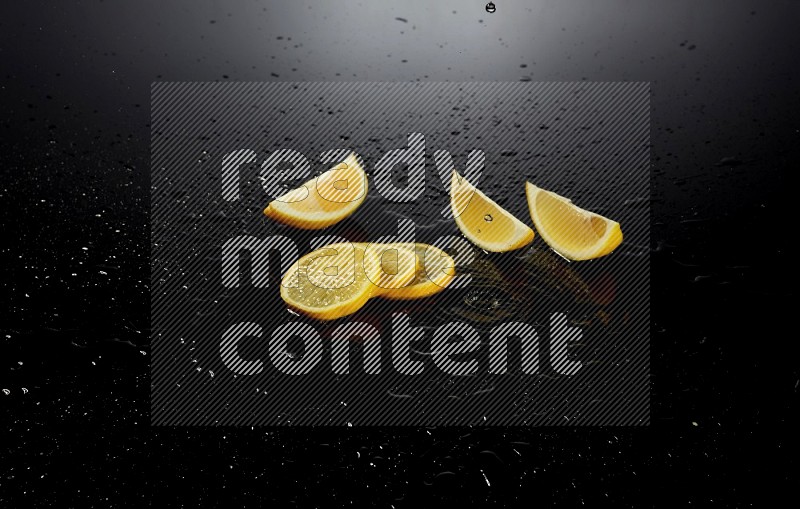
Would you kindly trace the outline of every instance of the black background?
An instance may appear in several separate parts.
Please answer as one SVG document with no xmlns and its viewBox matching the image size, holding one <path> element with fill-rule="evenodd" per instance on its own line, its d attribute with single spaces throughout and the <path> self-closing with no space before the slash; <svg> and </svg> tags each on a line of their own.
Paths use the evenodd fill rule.
<svg viewBox="0 0 800 509">
<path fill-rule="evenodd" d="M 760 506 L 796 482 L 796 438 L 799 371 L 793 354 L 793 214 L 788 175 L 800 162 L 798 70 L 800 2 L 693 2 L 563 1 L 497 2 L 497 13 L 486 14 L 482 2 L 287 2 L 248 1 L 148 2 L 5 2 L 0 16 L 1 120 L 2 285 L 0 355 L 0 400 L 0 504 L 13 507 L 40 506 L 253 505 L 272 501 L 303 506 L 429 506 L 442 501 L 470 504 L 665 506 Z M 652 87 L 652 426 L 647 429 L 236 429 L 150 428 L 148 327 L 149 87 L 157 80 L 418 80 L 650 80 Z"/>
</svg>

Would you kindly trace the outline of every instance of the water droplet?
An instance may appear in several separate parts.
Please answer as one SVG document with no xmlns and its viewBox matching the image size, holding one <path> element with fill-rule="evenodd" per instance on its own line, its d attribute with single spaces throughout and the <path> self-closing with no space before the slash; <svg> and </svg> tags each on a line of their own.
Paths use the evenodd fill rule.
<svg viewBox="0 0 800 509">
<path fill-rule="evenodd" d="M 484 217 L 484 221 L 488 222 L 492 222 L 493 221 L 493 217 L 489 214 L 486 214 Z"/>
<path fill-rule="evenodd" d="M 496 7 L 494 3 L 492 2 L 490 2 L 486 4 L 485 8 L 486 12 L 490 13 L 494 13 L 496 11 Z"/>
</svg>

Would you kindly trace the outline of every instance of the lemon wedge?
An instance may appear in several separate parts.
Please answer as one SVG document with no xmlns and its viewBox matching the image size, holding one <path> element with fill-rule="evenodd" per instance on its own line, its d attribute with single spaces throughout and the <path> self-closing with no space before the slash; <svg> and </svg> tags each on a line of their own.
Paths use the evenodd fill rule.
<svg viewBox="0 0 800 509">
<path fill-rule="evenodd" d="M 454 171 L 451 182 L 451 207 L 457 225 L 466 238 L 486 251 L 497 252 L 504 252 L 518 249 L 527 245 L 533 240 L 534 234 L 533 230 L 501 207 L 472 185 L 464 178 Z"/>
<path fill-rule="evenodd" d="M 410 300 L 424 298 L 440 292 L 446 288 L 455 276 L 455 262 L 447 253 L 436 247 L 425 244 L 417 243 L 415 247 L 418 260 L 421 260 L 413 280 L 408 285 L 398 288 L 386 289 L 380 293 L 381 297 L 394 300 Z"/>
<path fill-rule="evenodd" d="M 264 211 L 265 215 L 278 222 L 303 229 L 321 229 L 332 225 L 353 214 L 364 201 L 368 190 L 367 176 L 355 153 L 350 153 L 345 160 L 324 173 L 270 202 Z"/>
<path fill-rule="evenodd" d="M 364 305 L 372 295 L 375 287 L 372 281 L 379 279 L 378 266 L 370 264 L 373 273 L 367 274 L 364 269 L 364 249 L 349 243 L 329 245 L 306 254 L 293 264 L 284 276 L 281 283 L 280 294 L 289 307 L 307 316 L 321 320 L 331 320 L 354 313 Z"/>
<path fill-rule="evenodd" d="M 543 190 L 527 181 L 526 192 L 530 214 L 537 231 L 549 246 L 564 257 L 573 260 L 586 260 L 600 257 L 611 253 L 623 240 L 620 224 L 602 216 L 578 207 L 569 200 L 552 192 Z"/>
</svg>

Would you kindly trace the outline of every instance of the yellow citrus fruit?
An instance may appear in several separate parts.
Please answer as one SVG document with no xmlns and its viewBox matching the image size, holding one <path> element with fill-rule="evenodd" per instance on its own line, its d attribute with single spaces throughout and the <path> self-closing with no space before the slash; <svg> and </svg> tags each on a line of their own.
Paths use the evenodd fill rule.
<svg viewBox="0 0 800 509">
<path fill-rule="evenodd" d="M 331 320 L 353 313 L 362 307 L 373 294 L 374 288 L 372 281 L 379 278 L 378 267 L 373 264 L 369 265 L 374 272 L 368 275 L 365 271 L 364 256 L 364 249 L 349 243 L 341 243 L 323 247 L 305 255 L 292 265 L 283 278 L 280 291 L 282 299 L 293 309 L 310 317 L 322 320 Z"/>
<path fill-rule="evenodd" d="M 454 171 L 451 183 L 451 208 L 455 217 L 456 223 L 463 234 L 472 242 L 486 251 L 499 252 L 511 251 L 528 245 L 534 238 L 533 230 L 501 207 L 472 185 L 464 178 Z"/>
<path fill-rule="evenodd" d="M 426 244 L 416 243 L 415 248 L 418 258 L 421 262 L 411 283 L 401 288 L 386 289 L 380 293 L 380 297 L 396 300 L 408 300 L 424 298 L 435 294 L 446 288 L 455 276 L 455 262 L 449 255 L 440 249 Z"/>
<path fill-rule="evenodd" d="M 321 320 L 333 320 L 356 312 L 372 297 L 377 296 L 397 300 L 417 299 L 432 295 L 444 289 L 455 276 L 454 261 L 447 253 L 435 247 L 424 244 L 404 243 L 341 243 L 325 246 L 305 255 L 292 265 L 282 279 L 280 295 L 290 308 L 307 316 Z"/>
<path fill-rule="evenodd" d="M 391 243 L 387 244 L 375 243 L 359 244 L 359 248 L 365 251 L 363 256 L 365 272 L 375 285 L 374 294 L 383 296 L 387 292 L 400 290 L 409 285 L 416 276 L 418 268 L 421 264 L 413 243 Z M 373 274 L 377 274 L 374 278 L 370 278 Z"/>
<path fill-rule="evenodd" d="M 345 160 L 324 173 L 270 202 L 264 211 L 265 215 L 279 222 L 303 229 L 320 229 L 333 225 L 354 213 L 364 200 L 368 189 L 367 177 L 356 155 L 352 152 Z"/>
<path fill-rule="evenodd" d="M 586 260 L 600 257 L 611 253 L 623 240 L 620 224 L 595 213 L 577 207 L 570 200 L 526 182 L 526 192 L 530 215 L 539 234 L 551 248 L 566 258 L 573 260 Z"/>
</svg>

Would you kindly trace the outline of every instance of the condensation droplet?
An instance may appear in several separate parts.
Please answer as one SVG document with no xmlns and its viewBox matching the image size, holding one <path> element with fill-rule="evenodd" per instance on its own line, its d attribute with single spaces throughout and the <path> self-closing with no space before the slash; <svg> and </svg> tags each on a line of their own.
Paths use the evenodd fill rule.
<svg viewBox="0 0 800 509">
<path fill-rule="evenodd" d="M 496 7 L 494 3 L 492 2 L 490 2 L 486 4 L 485 8 L 486 12 L 490 13 L 494 13 L 496 11 Z"/>
<path fill-rule="evenodd" d="M 484 217 L 484 221 L 488 222 L 492 222 L 493 220 L 493 219 L 492 215 L 488 214 L 487 213 Z"/>
</svg>

